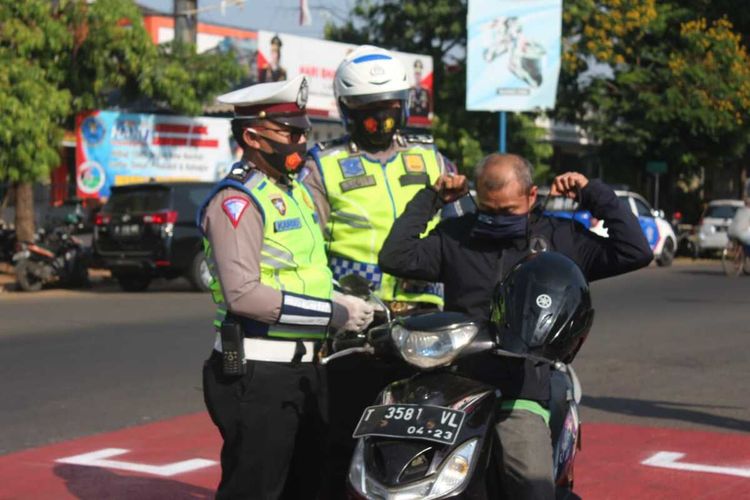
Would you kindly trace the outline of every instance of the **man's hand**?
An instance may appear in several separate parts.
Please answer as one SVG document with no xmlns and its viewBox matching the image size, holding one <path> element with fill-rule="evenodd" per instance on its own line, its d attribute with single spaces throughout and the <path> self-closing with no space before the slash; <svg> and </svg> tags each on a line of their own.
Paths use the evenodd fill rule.
<svg viewBox="0 0 750 500">
<path fill-rule="evenodd" d="M 438 178 L 434 186 L 435 190 L 444 203 L 451 203 L 457 200 L 469 192 L 468 183 L 466 177 L 462 175 L 448 174 L 444 174 Z"/>
<path fill-rule="evenodd" d="M 334 292 L 332 299 L 335 303 L 344 307 L 347 311 L 348 317 L 344 325 L 340 325 L 342 330 L 359 332 L 362 331 L 372 322 L 374 314 L 374 307 L 367 302 L 355 296 Z"/>
<path fill-rule="evenodd" d="M 589 182 L 585 176 L 576 172 L 568 172 L 558 176 L 553 180 L 550 192 L 550 196 L 564 196 L 573 199 L 577 197 L 578 190 L 583 189 Z"/>
</svg>

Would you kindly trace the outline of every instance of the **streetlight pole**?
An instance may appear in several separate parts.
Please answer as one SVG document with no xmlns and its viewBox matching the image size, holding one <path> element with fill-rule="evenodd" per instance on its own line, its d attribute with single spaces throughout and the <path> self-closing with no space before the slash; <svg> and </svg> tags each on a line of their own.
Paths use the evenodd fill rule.
<svg viewBox="0 0 750 500">
<path fill-rule="evenodd" d="M 198 0 L 173 0 L 173 6 L 174 28 L 174 40 L 176 44 L 191 44 L 195 47 L 197 40 L 197 17 L 196 13 Z"/>
</svg>

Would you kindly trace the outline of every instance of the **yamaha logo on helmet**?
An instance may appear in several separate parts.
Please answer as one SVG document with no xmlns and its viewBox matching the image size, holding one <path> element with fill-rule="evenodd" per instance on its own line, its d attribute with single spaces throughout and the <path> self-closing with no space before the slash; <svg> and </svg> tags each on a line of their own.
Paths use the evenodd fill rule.
<svg viewBox="0 0 750 500">
<path fill-rule="evenodd" d="M 548 309 L 552 304 L 552 300 L 550 296 L 546 294 L 540 294 L 536 299 L 536 305 L 543 309 Z"/>
</svg>

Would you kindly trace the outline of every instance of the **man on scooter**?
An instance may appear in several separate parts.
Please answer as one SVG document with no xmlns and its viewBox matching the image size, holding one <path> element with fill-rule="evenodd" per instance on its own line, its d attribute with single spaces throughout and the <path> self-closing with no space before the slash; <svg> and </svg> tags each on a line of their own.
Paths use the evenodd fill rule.
<svg viewBox="0 0 750 500">
<path fill-rule="evenodd" d="M 445 310 L 462 312 L 479 320 L 489 319 L 491 297 L 496 284 L 527 254 L 549 250 L 563 253 L 577 263 L 589 281 L 636 270 L 649 264 L 653 256 L 637 220 L 627 207 L 620 204 L 613 190 L 602 182 L 571 172 L 557 176 L 553 181 L 549 196 L 564 196 L 578 200 L 581 210 L 589 210 L 593 216 L 604 220 L 609 230 L 609 239 L 597 236 L 575 222 L 546 216 L 536 207 L 537 187 L 532 183 L 533 169 L 529 162 L 518 155 L 490 154 L 476 168 L 477 212 L 441 221 L 426 237 L 420 238 L 437 209 L 469 192 L 465 177 L 444 175 L 430 188 L 425 188 L 416 195 L 393 226 L 380 254 L 379 262 L 382 269 L 403 278 L 442 281 L 445 287 Z M 510 499 L 553 499 L 554 495 L 551 458 L 552 454 L 547 405 L 550 395 L 549 366 L 522 359 L 494 358 L 463 368 L 471 376 L 499 387 L 505 398 L 496 428 L 501 445 L 500 456 L 502 486 Z"/>
</svg>

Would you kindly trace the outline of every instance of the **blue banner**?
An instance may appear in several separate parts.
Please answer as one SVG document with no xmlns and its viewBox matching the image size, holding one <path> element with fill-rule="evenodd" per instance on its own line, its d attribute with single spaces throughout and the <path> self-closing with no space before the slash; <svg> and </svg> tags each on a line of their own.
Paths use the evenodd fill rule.
<svg viewBox="0 0 750 500">
<path fill-rule="evenodd" d="M 466 106 L 468 110 L 483 111 L 534 111 L 554 108 L 560 65 L 560 44 L 562 25 L 562 0 L 469 0 L 467 27 L 467 79 Z"/>
<path fill-rule="evenodd" d="M 238 149 L 231 139 L 230 120 L 226 118 L 189 117 L 168 115 L 138 114 L 103 110 L 82 114 L 77 117 L 76 138 L 76 155 L 77 193 L 80 198 L 108 198 L 112 186 L 151 181 L 214 181 L 225 175 L 231 165 L 239 156 Z"/>
</svg>

